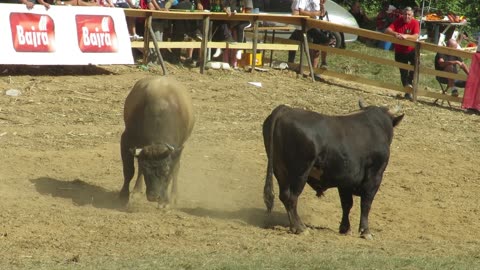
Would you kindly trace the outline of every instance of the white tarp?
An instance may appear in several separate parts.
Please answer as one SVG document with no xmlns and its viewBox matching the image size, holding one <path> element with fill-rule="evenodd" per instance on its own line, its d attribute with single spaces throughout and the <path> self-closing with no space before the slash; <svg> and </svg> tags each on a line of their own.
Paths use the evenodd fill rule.
<svg viewBox="0 0 480 270">
<path fill-rule="evenodd" d="M 24 4 L 0 4 L 0 64 L 63 65 L 114 64 L 133 64 L 133 59 L 127 27 L 124 13 L 122 8 L 64 6 L 53 6 L 47 11 L 43 5 L 37 5 L 29 11 Z"/>
</svg>

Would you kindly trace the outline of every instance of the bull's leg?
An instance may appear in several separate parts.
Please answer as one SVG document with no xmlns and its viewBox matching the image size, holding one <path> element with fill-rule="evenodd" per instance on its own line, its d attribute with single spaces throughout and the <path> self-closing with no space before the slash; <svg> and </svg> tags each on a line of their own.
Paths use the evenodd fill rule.
<svg viewBox="0 0 480 270">
<path fill-rule="evenodd" d="M 289 218 L 290 224 L 290 228 L 292 232 L 298 234 L 303 232 L 306 228 L 306 227 L 300 218 L 298 214 L 297 209 L 298 198 L 302 191 L 306 183 L 305 177 L 298 177 L 294 178 L 289 178 L 286 184 L 284 185 L 279 184 L 280 188 L 280 192 L 279 196 L 286 209 Z"/>
<path fill-rule="evenodd" d="M 143 171 L 141 167 L 139 165 L 138 168 L 138 173 L 137 178 L 133 191 L 135 193 L 141 193 L 141 192 L 143 188 L 143 184 L 144 180 Z"/>
<path fill-rule="evenodd" d="M 371 207 L 375 194 L 371 195 L 372 194 L 368 194 L 361 196 L 361 209 L 360 224 L 359 229 L 360 237 L 370 240 L 374 238 L 373 237 L 370 232 L 368 222 L 368 218 Z"/>
<path fill-rule="evenodd" d="M 134 158 L 133 154 L 129 152 L 128 146 L 126 145 L 127 139 L 124 131 L 121 138 L 121 154 L 123 166 L 124 183 L 120 192 L 119 199 L 120 197 L 120 203 L 124 206 L 128 204 L 129 198 L 129 186 L 130 182 L 134 175 L 135 171 L 134 162 Z"/>
<path fill-rule="evenodd" d="M 363 182 L 362 188 L 361 186 L 362 191 L 360 195 L 361 199 L 361 206 L 360 221 L 359 232 L 361 237 L 369 240 L 374 239 L 369 229 L 368 220 L 371 205 L 378 190 L 382 181 L 384 171 L 387 165 L 387 161 L 377 168 L 371 168 L 367 173 L 367 178 Z"/>
<path fill-rule="evenodd" d="M 169 198 L 169 201 L 172 205 L 176 205 L 177 203 L 178 195 L 177 186 L 178 180 L 178 176 L 180 165 L 180 160 L 178 160 L 174 166 L 173 169 L 172 173 L 171 194 Z"/>
<path fill-rule="evenodd" d="M 349 214 L 351 209 L 353 205 L 353 195 L 351 191 L 346 189 L 338 188 L 338 190 L 341 202 L 342 210 L 342 218 L 339 230 L 339 233 L 344 234 L 348 234 L 350 231 L 351 226 L 350 228 Z"/>
</svg>

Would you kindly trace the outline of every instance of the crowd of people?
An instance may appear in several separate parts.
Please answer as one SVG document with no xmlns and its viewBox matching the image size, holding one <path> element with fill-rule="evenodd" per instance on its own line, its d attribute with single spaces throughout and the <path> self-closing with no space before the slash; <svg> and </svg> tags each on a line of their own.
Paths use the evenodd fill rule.
<svg viewBox="0 0 480 270">
<path fill-rule="evenodd" d="M 32 9 L 35 4 L 43 5 L 47 10 L 52 5 L 89 6 L 95 6 L 142 9 L 167 11 L 176 9 L 185 10 L 209 10 L 217 7 L 219 12 L 224 12 L 230 16 L 239 12 L 251 12 L 253 8 L 252 0 L 225 0 L 215 1 L 216 7 L 211 6 L 211 0 L 61 0 L 16 0 L 21 4 L 25 4 L 28 9 Z M 153 19 L 152 24 L 156 39 L 160 41 L 169 39 L 173 41 L 186 41 L 191 40 L 200 41 L 203 39 L 202 28 L 202 22 L 193 20 L 175 20 Z M 250 21 L 232 21 L 215 21 L 213 25 L 213 41 L 225 41 L 231 43 L 244 42 L 245 38 L 244 29 L 250 25 Z M 181 61 L 185 63 L 195 65 L 198 59 L 199 54 L 193 49 L 187 49 L 186 56 L 183 56 L 178 49 L 174 49 L 174 57 L 169 59 L 175 62 Z M 131 41 L 143 40 L 141 33 L 137 31 L 137 25 L 143 25 L 142 19 L 127 17 L 127 25 Z M 224 56 L 228 54 L 229 57 L 223 57 L 227 61 L 231 61 L 235 63 L 242 57 L 241 51 L 231 50 L 227 50 Z M 214 54 L 215 58 L 221 55 L 223 51 L 219 50 Z M 1 2 L 16 3 L 8 0 L 0 1 Z"/>
<path fill-rule="evenodd" d="M 211 0 L 147 0 L 62 0 L 17 0 L 20 4 L 25 4 L 28 9 L 32 9 L 35 4 L 43 5 L 47 10 L 53 5 L 96 6 L 127 8 L 136 8 L 165 11 L 179 9 L 209 10 L 214 9 L 219 12 L 225 12 L 229 17 L 238 12 L 250 12 L 253 8 L 252 0 L 225 0 L 215 1 L 215 7 L 211 6 Z M 369 28 L 374 21 L 374 30 L 390 35 L 398 39 L 417 41 L 420 33 L 420 22 L 414 18 L 415 10 L 411 6 L 416 5 L 414 1 L 405 1 L 395 1 L 396 7 L 385 1 L 374 20 L 370 19 L 362 8 L 360 1 L 354 1 L 351 5 L 349 10 L 361 28 Z M 152 23 L 157 40 L 165 40 L 169 38 L 174 41 L 189 40 L 202 41 L 202 21 L 184 20 L 175 20 L 171 22 L 162 19 L 156 19 Z M 245 28 L 251 24 L 247 21 L 229 21 L 214 21 L 212 40 L 232 43 L 245 42 Z M 317 19 L 323 19 L 327 13 L 325 6 L 326 0 L 292 0 L 291 11 L 293 15 L 302 15 Z M 460 69 L 468 75 L 470 71 L 468 67 L 461 58 L 444 54 L 438 53 L 434 61 L 435 69 L 455 73 Z M 414 65 L 415 61 L 415 47 L 396 44 L 393 47 L 395 61 L 407 64 Z M 328 45 L 330 41 L 328 32 L 321 29 L 311 28 L 306 33 L 309 41 L 315 44 Z M 405 95 L 406 99 L 412 100 L 413 72 L 400 68 L 400 81 L 403 87 L 409 89 Z M 310 50 L 312 67 L 327 68 L 327 52 L 318 50 Z M 466 82 L 436 76 L 440 83 L 447 84 L 452 96 L 458 96 L 458 88 L 465 88 Z M 241 50 L 225 49 L 223 60 L 235 64 L 236 60 L 241 60 Z M 127 23 L 130 36 L 132 40 L 142 40 L 142 36 L 137 33 L 135 18 L 127 18 Z M 180 58 L 180 50 L 174 50 L 175 54 L 186 63 L 194 63 L 193 59 L 199 55 L 192 49 L 187 49 L 186 57 Z M 303 42 L 303 32 L 298 28 L 291 34 L 290 39 Z M 288 62 L 295 62 L 296 51 L 288 51 Z M 451 48 L 458 48 L 457 40 L 450 39 L 446 45 Z M 222 50 L 217 50 L 213 55 L 214 59 L 222 54 Z M 319 75 L 315 74 L 315 79 L 320 79 Z"/>
</svg>

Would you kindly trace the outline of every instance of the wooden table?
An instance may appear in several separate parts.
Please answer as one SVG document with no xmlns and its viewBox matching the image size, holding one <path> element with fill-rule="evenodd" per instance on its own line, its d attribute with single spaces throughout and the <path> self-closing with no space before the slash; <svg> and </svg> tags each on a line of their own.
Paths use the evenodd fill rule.
<svg viewBox="0 0 480 270">
<path fill-rule="evenodd" d="M 462 31 L 465 25 L 466 27 L 467 23 L 467 22 L 454 23 L 454 22 L 438 20 L 425 20 L 423 21 L 427 24 L 431 24 L 433 26 L 434 32 L 433 43 L 438 45 L 441 46 L 445 46 L 444 42 L 445 41 L 440 39 L 440 34 L 444 34 L 451 28 L 453 27 L 453 29 L 458 28 L 458 31 Z M 446 28 L 440 33 L 440 26 L 446 26 Z M 459 41 L 461 41 L 462 36 L 460 32 L 459 38 L 456 39 Z"/>
</svg>

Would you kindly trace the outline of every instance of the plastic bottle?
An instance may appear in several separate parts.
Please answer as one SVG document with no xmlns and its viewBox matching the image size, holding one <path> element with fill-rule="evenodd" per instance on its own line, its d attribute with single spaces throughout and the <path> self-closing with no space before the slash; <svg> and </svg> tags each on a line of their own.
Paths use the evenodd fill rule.
<svg viewBox="0 0 480 270">
<path fill-rule="evenodd" d="M 193 12 L 194 12 L 196 8 L 195 5 L 195 1 L 193 0 L 191 2 L 191 6 L 190 11 Z"/>
</svg>

